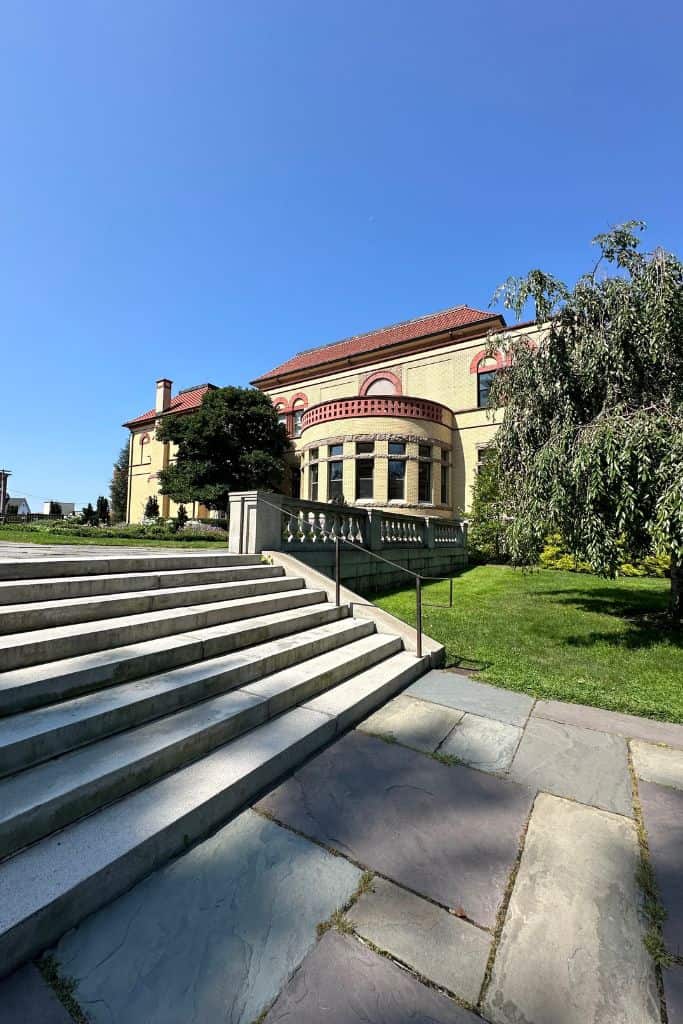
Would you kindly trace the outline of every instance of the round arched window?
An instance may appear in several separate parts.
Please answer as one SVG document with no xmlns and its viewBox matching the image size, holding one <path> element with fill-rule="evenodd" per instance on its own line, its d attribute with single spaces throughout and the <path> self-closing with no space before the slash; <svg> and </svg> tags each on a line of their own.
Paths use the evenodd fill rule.
<svg viewBox="0 0 683 1024">
<path fill-rule="evenodd" d="M 387 377 L 378 377 L 370 383 L 365 392 L 366 396 L 375 396 L 394 395 L 398 392 L 394 381 Z"/>
</svg>

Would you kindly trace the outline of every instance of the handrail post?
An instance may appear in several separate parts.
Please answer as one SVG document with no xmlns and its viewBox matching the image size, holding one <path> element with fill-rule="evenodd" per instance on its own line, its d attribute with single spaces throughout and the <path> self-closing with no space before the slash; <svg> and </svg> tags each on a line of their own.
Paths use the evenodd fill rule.
<svg viewBox="0 0 683 1024">
<path fill-rule="evenodd" d="M 335 537 L 335 602 L 337 607 L 340 607 L 341 570 L 341 558 L 340 539 L 337 534 Z"/>
<path fill-rule="evenodd" d="M 421 584 L 421 578 L 419 574 L 416 577 L 416 608 L 417 630 L 417 657 L 422 658 L 422 607 Z"/>
<path fill-rule="evenodd" d="M 453 608 L 453 577 L 450 577 L 449 582 L 449 608 Z"/>
</svg>

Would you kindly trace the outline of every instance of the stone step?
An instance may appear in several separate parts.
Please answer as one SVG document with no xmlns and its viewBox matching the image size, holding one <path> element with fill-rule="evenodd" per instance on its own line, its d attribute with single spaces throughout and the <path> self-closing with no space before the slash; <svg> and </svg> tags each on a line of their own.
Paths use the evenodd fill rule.
<svg viewBox="0 0 683 1024">
<path fill-rule="evenodd" d="M 326 596 L 322 592 L 306 589 L 297 581 L 298 589 L 279 594 L 269 594 L 184 608 L 155 611 L 86 623 L 79 623 L 0 637 L 0 668 L 4 671 L 35 665 L 45 661 L 72 657 L 157 638 L 166 637 L 228 622 L 316 603 Z"/>
<path fill-rule="evenodd" d="M 150 675 L 169 671 L 176 667 L 294 634 L 301 630 L 311 629 L 342 620 L 350 614 L 348 606 L 337 607 L 326 602 L 326 596 L 321 593 L 316 601 L 303 606 L 196 630 L 189 634 L 181 634 L 60 660 L 0 673 L 0 715 L 11 715 L 62 700 L 68 700 L 83 693 Z"/>
<path fill-rule="evenodd" d="M 220 552 L 207 551 L 197 552 L 174 552 L 163 554 L 154 554 L 148 550 L 139 555 L 73 556 L 0 561 L 0 580 L 22 580 L 74 576 L 89 576 L 103 574 L 164 571 L 181 569 L 254 565 L 262 564 L 260 555 L 241 555 L 228 553 L 224 549 Z"/>
<path fill-rule="evenodd" d="M 308 630 L 232 653 L 193 663 L 170 671 L 98 690 L 76 698 L 3 718 L 0 722 L 0 776 L 16 772 L 72 749 L 165 715 L 199 701 L 247 684 L 300 662 L 300 671 L 309 672 L 312 666 L 308 660 L 374 633 L 374 626 L 370 621 L 349 619 Z"/>
<path fill-rule="evenodd" d="M 200 605 L 298 589 L 304 586 L 303 580 L 278 574 L 262 578 L 125 593 L 17 604 L 0 608 L 0 635 L 4 635 L 132 615 L 159 610 Z"/>
<path fill-rule="evenodd" d="M 0 976 L 50 945 L 82 918 L 132 886 L 153 869 L 222 823 L 243 805 L 332 739 L 345 723 L 367 714 L 422 671 L 422 662 L 411 654 L 399 653 L 298 708 L 289 711 L 218 748 L 193 763 L 126 796 L 26 848 L 0 864 Z M 340 690 L 340 696 L 321 705 L 322 710 L 315 710 L 315 705 Z"/>
<path fill-rule="evenodd" d="M 117 734 L 0 781 L 0 857 L 4 857 L 144 785 L 184 765 L 299 703 L 303 699 L 321 692 L 369 666 L 378 664 L 399 651 L 400 639 L 384 635 L 373 634 L 273 675 L 270 689 L 258 690 L 268 679 L 247 688 L 233 690 L 146 725 Z"/>
<path fill-rule="evenodd" d="M 131 593 L 140 591 L 255 579 L 284 575 L 283 567 L 265 564 L 201 568 L 154 572 L 132 572 L 46 579 L 36 579 L 25 582 L 9 580 L 0 582 L 0 605 L 6 605 L 90 597 L 109 594 Z"/>
</svg>

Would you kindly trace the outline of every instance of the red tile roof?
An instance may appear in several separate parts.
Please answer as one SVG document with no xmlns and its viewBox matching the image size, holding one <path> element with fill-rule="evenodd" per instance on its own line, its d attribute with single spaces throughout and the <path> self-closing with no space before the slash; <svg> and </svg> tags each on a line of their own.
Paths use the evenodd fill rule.
<svg viewBox="0 0 683 1024">
<path fill-rule="evenodd" d="M 449 309 L 344 339 L 333 343 L 303 351 L 251 382 L 258 386 L 277 378 L 313 368 L 319 365 L 381 349 L 400 343 L 490 320 L 498 319 L 504 327 L 505 320 L 497 313 L 480 311 L 464 305 Z"/>
<path fill-rule="evenodd" d="M 169 408 L 162 415 L 167 415 L 173 413 L 183 413 L 193 411 L 199 407 L 205 394 L 208 390 L 215 389 L 216 385 L 208 383 L 182 390 L 172 398 Z M 152 422 L 160 416 L 154 409 L 150 410 L 128 421 L 122 425 L 130 428 Z"/>
</svg>

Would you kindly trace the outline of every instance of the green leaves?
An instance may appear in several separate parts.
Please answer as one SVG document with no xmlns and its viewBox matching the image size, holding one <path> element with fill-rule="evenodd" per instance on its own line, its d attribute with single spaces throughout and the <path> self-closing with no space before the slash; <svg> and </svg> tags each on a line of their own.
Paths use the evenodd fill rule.
<svg viewBox="0 0 683 1024">
<path fill-rule="evenodd" d="M 539 311 L 547 311 L 544 336 L 537 350 L 529 351 L 527 338 L 510 333 L 490 342 L 506 349 L 511 365 L 494 383 L 490 399 L 505 411 L 495 442 L 502 497 L 508 512 L 516 517 L 507 537 L 513 560 L 522 565 L 536 561 L 543 537 L 551 530 L 559 531 L 570 546 L 571 556 L 590 564 L 594 571 L 613 576 L 625 554 L 639 558 L 655 545 L 680 561 L 683 553 L 683 266 L 675 255 L 659 250 L 649 254 L 640 252 L 638 233 L 645 225 L 634 220 L 595 237 L 602 254 L 598 264 L 571 289 L 537 269 L 522 279 L 508 279 L 502 290 L 507 307 L 519 311 L 530 297 Z M 602 272 L 602 262 L 616 267 L 612 277 Z"/>
<path fill-rule="evenodd" d="M 257 488 L 275 488 L 279 483 L 284 471 L 284 456 L 289 447 L 289 441 L 269 398 L 261 392 L 250 388 L 228 387 L 207 391 L 201 406 L 195 413 L 163 419 L 158 432 L 159 440 L 172 442 L 177 448 L 175 462 L 159 473 L 161 493 L 170 495 L 175 501 L 199 500 L 211 508 L 227 508 L 229 491 Z"/>
</svg>

